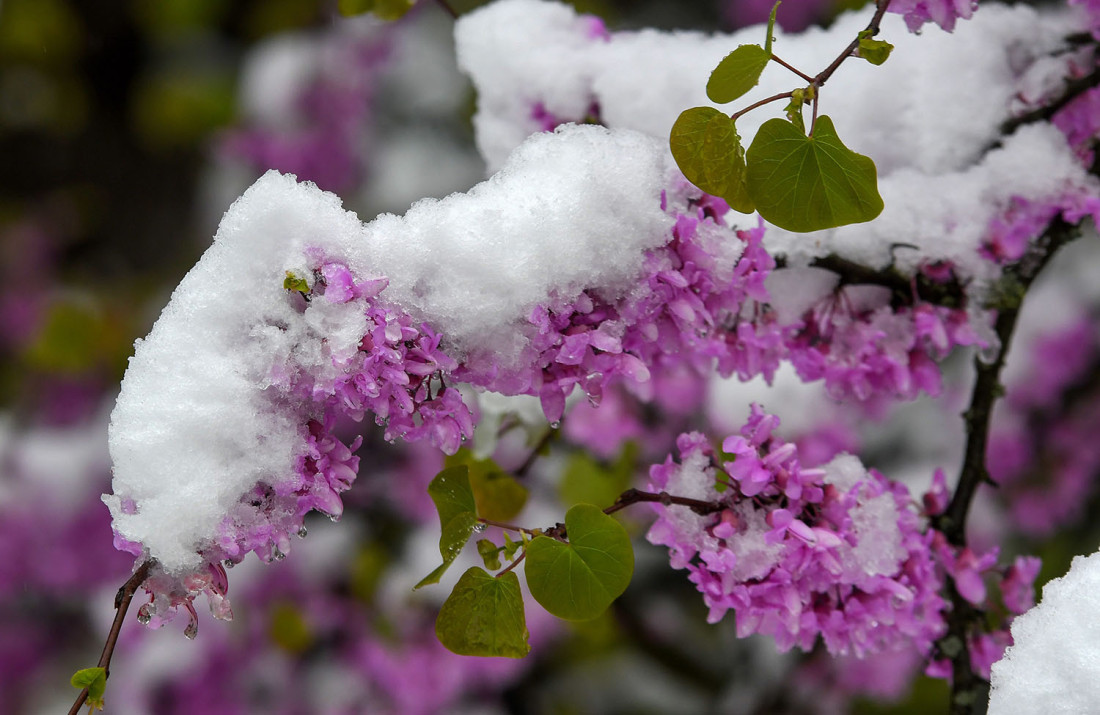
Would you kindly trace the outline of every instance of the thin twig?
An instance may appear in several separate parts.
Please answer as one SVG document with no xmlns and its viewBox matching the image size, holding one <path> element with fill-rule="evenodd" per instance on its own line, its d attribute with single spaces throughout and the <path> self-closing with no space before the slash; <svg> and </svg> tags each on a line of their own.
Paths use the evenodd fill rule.
<svg viewBox="0 0 1100 715">
<path fill-rule="evenodd" d="M 837 57 L 829 66 L 814 78 L 812 84 L 817 88 L 822 87 L 848 57 L 852 56 L 859 45 L 861 39 L 857 36 Z M 878 34 L 881 22 L 889 5 L 890 0 L 879 0 L 876 11 L 865 30 L 870 32 L 869 36 L 873 37 Z"/>
<path fill-rule="evenodd" d="M 1079 229 L 1059 218 L 1052 222 L 1037 243 L 1038 252 L 1024 257 L 1019 263 L 1005 271 L 1005 280 L 1010 283 L 1013 296 L 1006 300 L 1007 305 L 999 306 L 994 329 L 1000 343 L 995 359 L 987 363 L 975 357 L 976 379 L 969 408 L 964 414 L 967 442 L 958 484 L 946 510 L 931 525 L 944 534 L 949 543 L 961 548 L 966 545 L 966 519 L 980 483 L 990 481 L 985 462 L 993 406 L 1003 393 L 999 379 L 1010 345 L 1024 297 L 1031 284 L 1061 247 L 1079 235 Z M 973 671 L 967 644 L 969 635 L 982 627 L 983 612 L 975 608 L 960 595 L 953 581 L 949 577 L 946 592 L 953 606 L 947 616 L 948 631 L 937 645 L 952 661 L 952 692 L 949 712 L 953 715 L 971 715 L 976 705 L 984 701 L 983 694 L 989 683 Z"/>
<path fill-rule="evenodd" d="M 712 514 L 726 509 L 727 505 L 721 502 L 714 502 L 671 495 L 663 491 L 658 493 L 646 492 L 631 488 L 623 492 L 618 498 L 615 503 L 603 510 L 605 514 L 611 514 L 637 503 L 647 502 L 660 503 L 665 506 L 674 505 L 686 506 L 696 513 L 702 515 Z"/>
<path fill-rule="evenodd" d="M 812 84 L 814 82 L 814 78 L 804 73 L 780 58 L 773 53 L 770 57 L 771 60 L 784 67 L 806 81 L 807 82 Z"/>
<path fill-rule="evenodd" d="M 526 555 L 526 549 L 515 560 L 506 567 L 496 574 L 495 574 L 494 578 L 501 578 L 505 574 L 513 570 L 519 563 L 523 561 Z"/>
<path fill-rule="evenodd" d="M 761 100 L 731 115 L 730 119 L 735 121 L 739 117 L 756 108 L 781 99 L 793 97 L 793 91 L 787 91 L 789 92 L 780 93 Z"/>
<path fill-rule="evenodd" d="M 97 667 L 104 668 L 104 679 L 108 678 L 110 673 L 110 664 L 123 622 L 135 592 L 144 583 L 154 562 L 145 560 L 116 593 L 115 600 L 116 614 L 102 652 Z M 74 704 L 70 710 L 68 715 L 76 715 L 87 699 L 89 692 L 86 687 L 79 694 Z"/>
</svg>

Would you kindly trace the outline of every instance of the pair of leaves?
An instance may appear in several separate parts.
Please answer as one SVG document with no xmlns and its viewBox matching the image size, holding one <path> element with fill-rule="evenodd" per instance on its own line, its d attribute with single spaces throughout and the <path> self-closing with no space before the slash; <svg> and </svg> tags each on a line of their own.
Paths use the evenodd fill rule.
<svg viewBox="0 0 1100 715">
<path fill-rule="evenodd" d="M 633 573 L 634 557 L 629 537 L 622 525 L 591 504 L 579 504 L 570 509 L 564 518 L 569 542 L 542 535 L 527 543 L 525 573 L 530 594 L 549 612 L 566 620 L 589 620 L 601 614 L 628 586 Z M 513 570 L 495 577 L 479 567 L 472 567 L 465 572 L 442 607 L 436 621 L 436 635 L 445 647 L 459 655 L 524 657 L 530 650 L 519 581 Z"/>
<path fill-rule="evenodd" d="M 673 155 L 688 180 L 706 192 L 723 198 L 736 210 L 747 213 L 756 210 L 768 221 L 789 231 L 806 232 L 872 220 L 882 211 L 883 203 L 877 189 L 877 172 L 872 160 L 849 149 L 841 142 L 829 116 L 819 117 L 813 129 L 813 136 L 806 136 L 794 123 L 781 119 L 771 119 L 761 127 L 746 153 L 743 149 L 732 119 L 712 107 L 699 107 L 683 111 L 673 128 L 670 143 Z"/>
<path fill-rule="evenodd" d="M 414 589 L 437 583 L 472 535 L 480 517 L 494 521 L 507 521 L 515 517 L 522 509 L 528 497 L 528 491 L 491 460 L 476 460 L 468 450 L 460 450 L 458 454 L 447 459 L 446 466 L 429 484 L 428 491 L 440 517 L 442 531 L 439 546 L 443 563 L 417 584 Z"/>
<path fill-rule="evenodd" d="M 82 690 L 87 688 L 88 692 L 86 702 L 91 709 L 103 709 L 106 683 L 106 670 L 102 667 L 95 667 L 76 671 L 71 678 L 71 685 Z"/>
</svg>

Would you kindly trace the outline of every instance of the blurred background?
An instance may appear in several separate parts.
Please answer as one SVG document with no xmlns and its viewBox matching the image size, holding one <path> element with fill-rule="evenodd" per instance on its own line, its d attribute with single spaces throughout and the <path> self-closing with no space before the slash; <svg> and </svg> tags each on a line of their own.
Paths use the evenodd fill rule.
<svg viewBox="0 0 1100 715">
<path fill-rule="evenodd" d="M 105 426 L 134 340 L 147 332 L 178 282 L 209 244 L 222 211 L 265 170 L 278 168 L 336 193 L 365 220 L 382 211 L 403 212 L 414 200 L 467 189 L 485 176 L 469 124 L 477 98 L 454 64 L 451 15 L 426 0 L 398 22 L 343 16 L 330 0 L 1 0 L 0 15 L 0 687 L 5 713 L 55 713 L 67 710 L 77 692 L 67 684 L 73 670 L 94 665 L 113 614 L 113 592 L 131 574 L 132 558 L 115 550 L 102 493 L 111 490 Z M 453 657 L 434 641 L 434 614 L 445 593 L 411 595 L 410 586 L 430 569 L 439 527 L 424 488 L 443 462 L 429 447 L 392 448 L 369 425 L 365 430 L 364 476 L 348 495 L 340 526 L 318 519 L 287 561 L 262 567 L 250 560 L 231 573 L 236 621 L 226 625 L 203 615 L 199 638 L 187 642 L 179 622 L 153 632 L 128 619 L 112 666 L 107 713 L 734 713 L 925 712 L 942 710 L 946 687 L 915 675 L 922 665 L 913 653 L 858 663 L 809 654 L 778 654 L 768 639 L 735 639 L 732 618 L 708 627 L 702 601 L 683 575 L 669 569 L 663 549 L 639 547 L 636 582 L 604 618 L 579 630 L 529 609 L 534 652 L 523 661 Z M 673 436 L 705 408 L 658 418 L 625 395 L 609 397 L 603 419 L 640 426 L 621 451 L 586 444 L 580 428 L 553 437 L 553 451 L 539 466 L 551 501 L 610 500 L 668 451 Z M 935 437 L 965 399 L 965 360 L 959 360 L 957 389 L 941 401 L 914 406 L 891 432 L 859 431 L 856 418 L 780 376 L 807 414 L 787 428 L 824 461 L 842 447 L 921 472 L 930 461 L 956 465 L 954 438 Z M 639 28 L 727 30 L 766 19 L 770 2 L 594 0 L 572 4 L 604 19 L 610 30 Z M 1047 525 L 1044 578 L 1063 572 L 1072 554 L 1092 550 L 1097 535 L 1087 525 L 1049 542 Z M 785 5 L 779 20 L 791 31 L 828 20 L 859 1 L 799 0 Z M 502 462 L 518 463 L 549 428 L 532 416 L 503 447 Z M 1081 458 L 1077 450 L 1078 496 L 1086 494 L 1100 457 Z M 989 539 L 1001 538 L 995 509 L 984 515 Z M 1084 370 L 1079 394 L 1097 390 L 1095 371 Z M 647 517 L 636 513 L 628 525 L 641 536 Z M 481 3 L 453 0 L 459 14 Z M 1088 427 L 1099 420 L 1093 413 L 1074 422 Z M 1079 330 L 1096 331 L 1088 315 Z"/>
</svg>

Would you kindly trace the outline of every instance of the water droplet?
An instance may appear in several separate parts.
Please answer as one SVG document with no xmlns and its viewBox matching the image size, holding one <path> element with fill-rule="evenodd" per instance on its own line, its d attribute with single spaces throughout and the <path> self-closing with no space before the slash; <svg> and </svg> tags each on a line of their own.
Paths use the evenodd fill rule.
<svg viewBox="0 0 1100 715">
<path fill-rule="evenodd" d="M 137 620 L 143 625 L 147 625 L 151 622 L 152 616 L 151 610 L 152 603 L 146 603 L 139 608 L 137 615 Z"/>
<path fill-rule="evenodd" d="M 236 565 L 235 562 L 229 559 L 227 559 L 223 561 L 223 563 L 224 567 L 228 569 L 232 568 Z"/>
<path fill-rule="evenodd" d="M 299 528 L 297 534 L 300 538 L 304 538 L 306 537 L 308 533 L 307 529 L 304 525 Z"/>
<path fill-rule="evenodd" d="M 328 516 L 330 520 L 334 523 L 338 522 L 340 519 L 340 515 L 334 514 L 329 514 Z"/>
<path fill-rule="evenodd" d="M 197 621 L 192 620 L 185 629 L 184 636 L 190 640 L 194 640 L 196 638 L 198 631 L 198 625 Z"/>
<path fill-rule="evenodd" d="M 276 547 L 273 547 L 271 557 L 273 561 L 281 561 L 286 558 L 286 554 L 282 551 Z"/>
<path fill-rule="evenodd" d="M 558 429 L 560 426 L 560 421 L 553 421 L 551 422 L 550 423 L 550 427 L 553 429 Z"/>
<path fill-rule="evenodd" d="M 474 526 L 474 531 L 477 533 L 484 533 L 487 527 L 486 524 L 478 522 Z"/>
</svg>

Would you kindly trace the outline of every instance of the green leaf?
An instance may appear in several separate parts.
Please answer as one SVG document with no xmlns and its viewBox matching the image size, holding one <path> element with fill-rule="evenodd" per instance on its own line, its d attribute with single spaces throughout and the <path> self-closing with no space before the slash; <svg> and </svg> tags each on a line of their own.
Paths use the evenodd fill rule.
<svg viewBox="0 0 1100 715">
<path fill-rule="evenodd" d="M 566 512 L 565 521 L 569 544 L 547 536 L 536 537 L 527 545 L 525 571 L 528 587 L 533 597 L 550 613 L 561 618 L 574 621 L 589 620 L 600 615 L 629 586 L 634 566 L 634 556 L 629 537 L 622 525 L 594 505 L 580 503 Z"/>
<path fill-rule="evenodd" d="M 528 498 L 528 490 L 502 469 L 491 459 L 476 459 L 470 450 L 463 448 L 456 454 L 447 458 L 444 464 L 448 467 L 463 465 L 469 468 L 469 480 L 476 506 L 477 516 L 494 521 L 506 522 L 511 520 L 520 513 Z"/>
<path fill-rule="evenodd" d="M 771 56 L 770 50 L 766 50 L 758 45 L 741 45 L 721 60 L 709 78 L 706 89 L 708 98 L 721 105 L 736 100 L 757 85 L 759 79 Z"/>
<path fill-rule="evenodd" d="M 309 294 L 310 288 L 308 283 L 304 278 L 297 276 L 294 272 L 287 270 L 285 273 L 285 277 L 283 285 L 283 289 L 290 291 L 297 291 L 305 295 Z"/>
<path fill-rule="evenodd" d="M 733 121 L 719 110 L 711 107 L 697 107 L 683 111 L 671 130 L 670 147 L 674 158 L 687 179 L 707 193 L 721 197 L 735 210 L 749 214 L 755 209 L 747 190 L 745 154 Z"/>
<path fill-rule="evenodd" d="M 428 492 L 436 507 L 440 517 L 442 532 L 439 545 L 443 563 L 416 585 L 414 590 L 430 584 L 438 583 L 441 576 L 455 559 L 471 536 L 477 523 L 476 507 L 469 480 L 469 470 L 466 465 L 444 469 L 429 483 Z"/>
<path fill-rule="evenodd" d="M 488 539 L 481 539 L 476 542 L 477 549 L 479 554 L 482 558 L 486 569 L 491 570 L 496 570 L 501 568 L 500 554 L 503 547 L 498 547 L 495 543 Z"/>
<path fill-rule="evenodd" d="M 877 189 L 877 172 L 872 160 L 849 149 L 841 142 L 829 116 L 817 118 L 813 137 L 808 137 L 788 121 L 772 118 L 761 127 L 747 153 L 747 187 L 761 216 L 779 227 L 796 232 L 808 232 L 872 220 L 882 211 L 883 203 Z"/>
<path fill-rule="evenodd" d="M 792 90 L 792 96 L 790 101 L 785 108 L 785 114 L 790 122 L 796 126 L 799 130 L 804 132 L 804 123 L 802 115 L 802 110 L 805 100 L 805 92 L 801 89 Z"/>
<path fill-rule="evenodd" d="M 72 686 L 82 690 L 88 688 L 87 704 L 94 709 L 103 709 L 106 683 L 106 670 L 102 667 L 94 667 L 76 671 L 70 679 Z"/>
<path fill-rule="evenodd" d="M 436 623 L 436 634 L 440 642 L 449 650 L 459 655 L 494 656 L 521 658 L 529 653 L 528 635 L 518 577 L 511 571 L 496 579 L 478 567 L 472 567 L 463 574 L 439 612 Z"/>
<path fill-rule="evenodd" d="M 887 60 L 894 47 L 891 43 L 881 40 L 876 40 L 869 37 L 861 37 L 859 43 L 859 56 L 871 63 L 875 65 L 881 65 Z"/>
<path fill-rule="evenodd" d="M 338 0 L 338 11 L 345 16 L 354 16 L 369 12 L 383 20 L 390 21 L 400 19 L 415 5 L 415 0 Z"/>
<path fill-rule="evenodd" d="M 767 26 L 767 34 L 764 49 L 768 56 L 771 57 L 771 51 L 778 7 L 780 6 L 781 1 L 777 0 L 770 13 L 769 20 Z"/>
<path fill-rule="evenodd" d="M 505 558 L 510 561 L 513 560 L 519 548 L 525 544 L 526 540 L 521 538 L 521 541 L 513 541 L 506 531 L 504 534 L 505 545 L 501 548 Z"/>
</svg>

